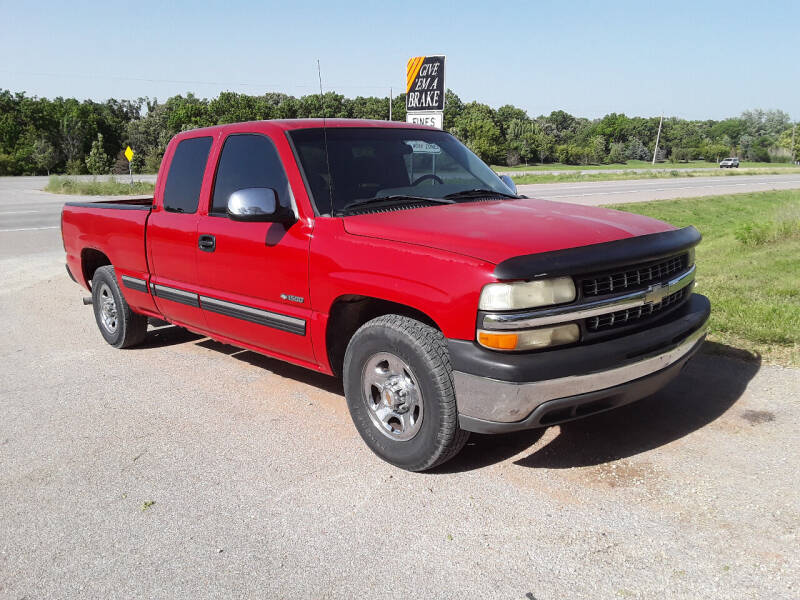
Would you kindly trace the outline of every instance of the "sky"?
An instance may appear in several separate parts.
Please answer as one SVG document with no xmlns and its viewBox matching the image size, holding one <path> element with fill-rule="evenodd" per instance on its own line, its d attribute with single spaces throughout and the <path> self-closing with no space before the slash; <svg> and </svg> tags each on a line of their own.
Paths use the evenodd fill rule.
<svg viewBox="0 0 800 600">
<path fill-rule="evenodd" d="M 592 119 L 614 111 L 633 116 L 673 115 L 691 119 L 724 118 L 752 108 L 779 108 L 800 120 L 800 1 L 636 2 L 459 1 L 394 2 L 304 1 L 149 2 L 0 1 L 0 88 L 40 96 L 91 99 L 151 97 L 161 99 L 188 92 L 210 98 L 225 90 L 254 94 L 277 90 L 297 96 L 318 92 L 317 59 L 321 64 L 323 87 L 350 97 L 404 91 L 406 62 L 412 56 L 446 54 L 446 85 L 465 101 L 477 100 L 496 108 L 507 103 L 523 108 L 533 117 L 559 109 Z"/>
</svg>

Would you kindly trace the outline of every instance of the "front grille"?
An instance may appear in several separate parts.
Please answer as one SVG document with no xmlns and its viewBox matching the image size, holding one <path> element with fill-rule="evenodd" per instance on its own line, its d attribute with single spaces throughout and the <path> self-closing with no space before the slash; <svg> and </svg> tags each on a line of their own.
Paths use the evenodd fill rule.
<svg viewBox="0 0 800 600">
<path fill-rule="evenodd" d="M 684 271 L 688 265 L 688 252 L 658 262 L 629 267 L 627 269 L 581 279 L 581 287 L 584 297 L 601 296 L 640 288 L 666 279 L 673 275 Z"/>
<path fill-rule="evenodd" d="M 667 308 L 675 305 L 681 302 L 685 297 L 687 292 L 690 288 L 686 287 L 663 298 L 661 302 L 647 304 L 633 308 L 621 310 L 586 319 L 585 323 L 587 331 L 591 332 L 629 325 L 655 315 L 663 311 Z"/>
</svg>

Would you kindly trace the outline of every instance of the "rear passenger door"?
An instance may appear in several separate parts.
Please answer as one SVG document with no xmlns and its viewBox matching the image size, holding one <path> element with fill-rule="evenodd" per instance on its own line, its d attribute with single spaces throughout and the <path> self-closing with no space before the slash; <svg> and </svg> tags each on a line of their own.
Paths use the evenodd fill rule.
<svg viewBox="0 0 800 600">
<path fill-rule="evenodd" d="M 177 145 L 170 159 L 163 194 L 163 200 L 151 214 L 147 222 L 146 236 L 151 275 L 150 289 L 159 311 L 172 321 L 191 327 L 206 329 L 206 323 L 198 301 L 197 243 L 198 205 L 206 166 L 213 139 L 209 136 L 182 139 Z"/>
<path fill-rule="evenodd" d="M 293 206 L 292 192 L 278 152 L 270 137 L 260 134 L 230 134 L 224 141 L 219 159 L 207 214 L 200 216 L 198 227 L 199 240 L 206 240 L 206 247 L 200 246 L 197 259 L 199 280 L 203 290 L 201 302 L 210 331 L 279 356 L 312 363 L 314 359 L 308 327 L 311 312 L 308 289 L 308 255 L 311 227 L 302 221 L 287 225 L 281 223 L 233 221 L 227 217 L 227 200 L 234 191 L 249 188 L 270 188 L 274 190 L 281 205 L 288 208 Z"/>
</svg>

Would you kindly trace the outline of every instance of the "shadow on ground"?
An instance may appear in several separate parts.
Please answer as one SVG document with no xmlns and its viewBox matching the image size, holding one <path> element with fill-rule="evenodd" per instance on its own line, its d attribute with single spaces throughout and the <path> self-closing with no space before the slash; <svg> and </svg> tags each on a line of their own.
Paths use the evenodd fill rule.
<svg viewBox="0 0 800 600">
<path fill-rule="evenodd" d="M 558 469 L 596 465 L 628 457 L 662 446 L 698 430 L 720 417 L 737 402 L 760 367 L 760 360 L 741 360 L 729 357 L 736 349 L 722 353 L 712 345 L 710 355 L 706 348 L 691 360 L 679 376 L 657 394 L 629 405 L 594 416 L 560 425 L 558 435 L 548 444 L 517 460 L 513 464 L 532 468 Z M 545 429 L 498 436 L 472 435 L 469 444 L 456 458 L 442 466 L 437 472 L 456 472 L 476 469 L 504 460 L 523 452 L 541 438 Z"/>
<path fill-rule="evenodd" d="M 344 397 L 342 385 L 339 379 L 319 373 L 247 350 L 234 346 L 218 342 L 180 327 L 170 325 L 149 330 L 146 342 L 135 347 L 145 349 L 163 347 L 191 342 L 198 346 L 224 354 L 236 359 L 269 371 L 279 376 L 298 381 Z"/>
<path fill-rule="evenodd" d="M 558 434 L 552 441 L 513 463 L 530 468 L 557 469 L 595 465 L 628 457 L 662 446 L 698 430 L 717 419 L 737 402 L 761 366 L 760 359 L 737 349 L 707 341 L 701 352 L 692 359 L 676 379 L 655 395 L 632 404 L 591 417 L 560 425 Z M 178 327 L 169 326 L 150 331 L 144 349 L 190 342 L 285 377 L 343 396 L 342 380 L 318 373 L 246 350 L 211 340 Z M 501 435 L 472 435 L 468 443 L 459 455 L 433 472 L 438 473 L 452 473 L 478 469 L 500 462 L 523 452 L 537 443 L 547 430 L 543 428 Z"/>
</svg>

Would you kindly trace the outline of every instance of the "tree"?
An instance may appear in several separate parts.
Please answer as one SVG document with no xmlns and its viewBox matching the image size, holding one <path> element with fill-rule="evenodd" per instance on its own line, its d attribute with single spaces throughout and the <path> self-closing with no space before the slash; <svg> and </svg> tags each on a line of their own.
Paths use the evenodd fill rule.
<svg viewBox="0 0 800 600">
<path fill-rule="evenodd" d="M 610 163 L 625 163 L 626 159 L 625 144 L 621 142 L 614 142 L 610 145 L 608 158 Z"/>
<path fill-rule="evenodd" d="M 85 136 L 85 125 L 74 115 L 65 115 L 60 122 L 61 149 L 67 162 L 74 162 L 78 160 L 82 152 Z"/>
<path fill-rule="evenodd" d="M 629 140 L 625 147 L 625 155 L 627 160 L 639 160 L 648 161 L 651 159 L 651 155 L 646 146 L 641 141 L 639 138 L 634 137 Z"/>
<path fill-rule="evenodd" d="M 59 160 L 59 155 L 57 150 L 51 142 L 45 138 L 38 138 L 33 146 L 33 157 L 39 170 L 44 170 L 49 176 L 51 170 L 56 166 Z"/>
<path fill-rule="evenodd" d="M 97 138 L 92 144 L 90 152 L 86 159 L 86 165 L 89 172 L 94 175 L 107 174 L 111 165 L 111 160 L 104 150 L 103 143 L 103 138 L 102 134 L 98 133 Z"/>
<path fill-rule="evenodd" d="M 500 130 L 493 120 L 494 113 L 490 107 L 476 102 L 472 102 L 464 106 L 462 113 L 455 121 L 453 132 L 464 141 L 469 148 L 483 160 L 491 164 L 496 164 L 504 157 L 504 141 Z"/>
<path fill-rule="evenodd" d="M 605 140 L 602 135 L 596 135 L 591 138 L 589 146 L 589 158 L 590 162 L 597 164 L 603 163 L 606 159 Z"/>
<path fill-rule="evenodd" d="M 511 157 L 513 152 L 517 157 L 517 164 L 520 159 L 526 163 L 526 164 L 534 158 L 536 151 L 536 129 L 534 123 L 528 120 L 514 119 L 508 124 L 506 137 L 508 145 L 508 152 Z M 509 166 L 512 166 L 509 162 Z"/>
</svg>

